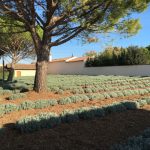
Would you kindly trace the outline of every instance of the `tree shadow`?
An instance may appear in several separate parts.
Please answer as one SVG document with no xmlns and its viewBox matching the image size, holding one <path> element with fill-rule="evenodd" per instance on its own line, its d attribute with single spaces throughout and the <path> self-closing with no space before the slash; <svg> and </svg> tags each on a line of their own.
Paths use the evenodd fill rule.
<svg viewBox="0 0 150 150">
<path fill-rule="evenodd" d="M 101 118 L 97 118 L 85 120 L 81 120 L 77 122 L 73 123 L 65 123 L 58 126 L 52 129 L 45 129 L 32 133 L 25 134 L 21 134 L 14 129 L 14 124 L 6 124 L 5 127 L 6 128 L 0 136 L 0 140 L 1 150 L 31 150 L 29 149 L 36 150 L 92 150 L 109 150 L 110 146 L 117 143 L 125 141 L 130 137 L 140 135 L 146 128 L 150 127 L 150 111 L 140 109 L 138 110 L 130 110 L 122 112 L 113 113 Z"/>
</svg>

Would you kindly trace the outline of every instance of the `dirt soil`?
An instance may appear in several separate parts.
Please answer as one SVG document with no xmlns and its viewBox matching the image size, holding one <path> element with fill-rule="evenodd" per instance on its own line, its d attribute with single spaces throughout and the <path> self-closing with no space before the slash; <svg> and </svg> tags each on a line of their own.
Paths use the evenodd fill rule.
<svg viewBox="0 0 150 150">
<path fill-rule="evenodd" d="M 25 100 L 29 100 L 34 101 L 39 100 L 43 100 L 56 99 L 56 100 L 67 97 L 74 95 L 75 94 L 70 93 L 70 91 L 66 91 L 62 94 L 56 94 L 52 92 L 50 92 L 40 93 L 40 94 L 33 91 L 30 91 L 25 93 L 27 95 L 25 96 L 27 97 L 13 100 L 8 100 L 7 98 L 11 95 L 7 95 L 1 96 L 0 94 L 0 104 L 4 104 L 9 103 L 19 104 Z M 116 100 L 123 100 L 123 99 L 125 100 L 137 98 L 141 98 L 146 96 L 150 96 L 150 92 L 149 94 L 145 94 L 144 96 L 138 95 L 125 96 L 116 98 L 109 99 L 111 100 L 115 99 Z M 105 92 L 100 92 L 103 93 Z"/>
<path fill-rule="evenodd" d="M 7 100 L 7 98 L 11 95 L 8 95 L 0 96 L 0 104 L 7 103 L 13 103 L 18 104 L 25 100 L 29 100 L 33 101 L 38 100 L 53 99 L 59 99 L 65 97 L 67 97 L 73 95 L 69 92 L 68 91 L 63 93 L 64 94 L 57 94 L 50 92 L 40 93 L 40 94 L 33 91 L 30 91 L 25 93 L 26 95 L 26 97 L 24 98 L 12 100 Z"/>
<path fill-rule="evenodd" d="M 100 100 L 87 101 L 83 102 L 74 103 L 63 105 L 50 106 L 42 109 L 38 109 L 22 110 L 18 111 L 10 113 L 11 114 L 7 114 L 1 117 L 0 118 L 0 126 L 2 126 L 8 123 L 14 123 L 21 118 L 26 117 L 24 116 L 34 115 L 38 114 L 42 112 L 54 112 L 58 114 L 59 114 L 63 111 L 67 109 L 71 110 L 72 109 L 77 109 L 83 107 L 99 106 L 103 106 L 111 104 L 115 102 L 119 102 L 127 100 L 132 101 L 145 97 L 146 97 L 146 95 L 142 96 L 138 95 L 134 95 L 134 96 L 123 97 L 115 98 Z"/>
<path fill-rule="evenodd" d="M 1 150 L 109 150 L 110 146 L 116 143 L 127 140 L 127 138 L 131 136 L 135 136 L 141 134 L 143 130 L 150 126 L 150 106 L 146 106 L 142 109 L 136 110 L 123 112 L 119 113 L 114 113 L 107 116 L 103 118 L 96 118 L 92 120 L 83 120 L 75 123 L 63 124 L 53 129 L 45 129 L 34 133 L 28 134 L 21 134 L 11 128 L 8 128 L 5 132 L 5 134 L 0 135 L 0 139 Z M 5 126 L 9 127 L 9 123 Z"/>
<path fill-rule="evenodd" d="M 42 112 L 54 112 L 58 114 L 59 114 L 63 111 L 67 109 L 71 110 L 72 109 L 77 109 L 81 107 L 99 106 L 103 106 L 111 104 L 115 102 L 119 102 L 127 100 L 130 101 L 134 101 L 138 99 L 140 99 L 147 96 L 150 96 L 150 94 L 148 94 L 143 96 L 137 95 L 135 95 L 123 97 L 115 98 L 100 100 L 87 101 L 83 102 L 74 103 L 63 105 L 50 106 L 42 109 L 38 109 L 22 110 L 18 111 L 7 114 L 1 117 L 0 118 L 0 126 L 2 126 L 8 123 L 14 123 L 21 118 L 26 117 L 24 116 L 34 115 L 38 114 Z M 11 102 L 16 103 L 16 101 L 8 101 Z M 21 100 L 17 100 L 17 104 L 19 101 Z"/>
</svg>

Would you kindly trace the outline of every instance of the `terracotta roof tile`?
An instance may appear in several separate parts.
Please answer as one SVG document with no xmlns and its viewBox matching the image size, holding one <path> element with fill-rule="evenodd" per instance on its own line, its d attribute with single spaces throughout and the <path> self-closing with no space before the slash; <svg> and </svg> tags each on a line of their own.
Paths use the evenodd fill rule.
<svg viewBox="0 0 150 150">
<path fill-rule="evenodd" d="M 73 57 L 66 57 L 66 58 L 54 59 L 51 61 L 51 63 L 56 62 L 63 62 Z"/>
<path fill-rule="evenodd" d="M 17 70 L 35 70 L 36 68 L 35 64 L 16 64 L 14 69 Z M 7 63 L 6 68 L 10 69 L 8 68 L 11 68 L 11 66 L 12 65 L 8 64 Z"/>
<path fill-rule="evenodd" d="M 86 57 L 80 57 L 67 61 L 70 62 L 74 62 L 83 61 L 87 61 L 85 60 L 89 57 L 84 56 Z"/>
</svg>

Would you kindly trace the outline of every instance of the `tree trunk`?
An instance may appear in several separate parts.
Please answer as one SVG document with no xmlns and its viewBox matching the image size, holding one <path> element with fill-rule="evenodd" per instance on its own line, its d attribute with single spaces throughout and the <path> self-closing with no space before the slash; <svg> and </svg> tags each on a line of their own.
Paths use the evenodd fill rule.
<svg viewBox="0 0 150 150">
<path fill-rule="evenodd" d="M 11 67 L 9 71 L 9 74 L 7 80 L 8 81 L 13 81 L 14 73 L 15 64 L 13 63 L 12 62 Z"/>
<path fill-rule="evenodd" d="M 39 93 L 42 92 L 46 92 L 47 90 L 47 76 L 48 66 L 49 56 L 49 52 L 50 50 L 48 46 L 44 46 L 38 51 L 37 49 L 37 57 L 36 68 L 36 72 L 34 82 L 34 90 Z"/>
</svg>

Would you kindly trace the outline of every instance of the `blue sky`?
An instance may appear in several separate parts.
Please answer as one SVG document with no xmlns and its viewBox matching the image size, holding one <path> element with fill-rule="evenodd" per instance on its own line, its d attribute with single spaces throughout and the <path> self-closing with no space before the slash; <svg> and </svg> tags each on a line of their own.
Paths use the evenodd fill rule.
<svg viewBox="0 0 150 150">
<path fill-rule="evenodd" d="M 105 47 L 110 46 L 119 46 L 126 47 L 130 45 L 132 45 L 145 46 L 150 45 L 150 6 L 147 10 L 140 14 L 138 14 L 134 15 L 135 18 L 139 18 L 142 26 L 142 28 L 139 32 L 139 33 L 132 37 L 128 38 L 124 38 L 120 39 L 122 37 L 114 35 L 111 39 L 111 36 L 108 41 L 106 39 L 100 39 L 98 43 L 86 44 L 83 45 L 81 42 L 74 40 L 69 41 L 69 42 L 59 46 L 55 47 L 52 48 L 52 54 L 53 58 L 58 58 L 71 56 L 72 54 L 75 56 L 81 56 L 86 52 L 92 50 L 99 51 L 103 51 Z M 110 40 L 113 39 L 113 41 Z"/>
</svg>

